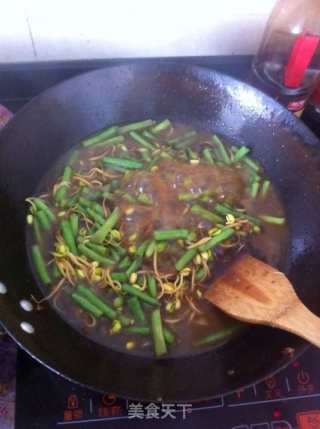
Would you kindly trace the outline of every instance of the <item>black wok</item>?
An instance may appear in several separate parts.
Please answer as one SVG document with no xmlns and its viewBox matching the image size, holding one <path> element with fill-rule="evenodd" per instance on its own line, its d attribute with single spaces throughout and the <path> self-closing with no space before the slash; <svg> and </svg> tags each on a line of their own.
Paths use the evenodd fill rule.
<svg viewBox="0 0 320 429">
<path fill-rule="evenodd" d="M 86 339 L 66 324 L 50 306 L 43 312 L 27 312 L 20 307 L 20 300 L 29 298 L 31 294 L 40 294 L 28 265 L 25 243 L 25 198 L 34 193 L 40 179 L 61 154 L 84 137 L 109 124 L 134 121 L 150 117 L 156 119 L 169 117 L 173 120 L 220 133 L 236 144 L 245 144 L 251 147 L 253 156 L 259 160 L 274 183 L 285 207 L 290 229 L 290 245 L 281 267 L 290 278 L 300 297 L 311 310 L 320 315 L 320 288 L 318 282 L 320 275 L 320 163 L 318 141 L 306 127 L 278 104 L 255 89 L 230 78 L 202 68 L 171 63 L 158 65 L 126 65 L 100 70 L 79 76 L 50 89 L 32 101 L 16 115 L 0 135 L 0 280 L 7 288 L 7 294 L 0 294 L 0 320 L 16 341 L 33 356 L 48 367 L 69 379 L 98 390 L 112 392 L 125 397 L 153 400 L 162 398 L 167 401 L 197 400 L 223 394 L 262 378 L 288 363 L 289 357 L 286 348 L 293 348 L 298 352 L 306 345 L 302 340 L 290 334 L 269 328 L 251 327 L 240 336 L 224 346 L 197 356 L 160 360 L 131 357 L 108 349 Z M 31 323 L 35 330 L 32 335 L 22 330 L 20 324 L 24 321 Z"/>
</svg>

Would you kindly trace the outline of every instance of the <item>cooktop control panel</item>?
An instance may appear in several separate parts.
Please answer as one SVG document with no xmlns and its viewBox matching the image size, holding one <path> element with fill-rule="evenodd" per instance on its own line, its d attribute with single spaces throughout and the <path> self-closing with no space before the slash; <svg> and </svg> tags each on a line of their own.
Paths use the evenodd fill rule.
<svg viewBox="0 0 320 429">
<path fill-rule="evenodd" d="M 23 369 L 18 375 L 16 429 L 36 428 L 41 429 L 71 427 L 80 429 L 97 428 L 137 427 L 144 429 L 161 422 L 165 423 L 165 427 L 177 427 L 186 428 L 197 427 L 215 429 L 320 429 L 320 377 L 319 371 L 320 351 L 310 348 L 302 357 L 276 375 L 250 387 L 238 391 L 231 395 L 216 398 L 206 402 L 178 404 L 170 403 L 146 403 L 122 399 L 111 393 L 99 394 L 78 386 L 63 379 L 37 364 L 22 352 L 18 355 L 19 367 Z M 26 426 L 27 421 L 32 421 L 34 425 Z M 31 382 L 33 393 L 29 395 Z"/>
</svg>

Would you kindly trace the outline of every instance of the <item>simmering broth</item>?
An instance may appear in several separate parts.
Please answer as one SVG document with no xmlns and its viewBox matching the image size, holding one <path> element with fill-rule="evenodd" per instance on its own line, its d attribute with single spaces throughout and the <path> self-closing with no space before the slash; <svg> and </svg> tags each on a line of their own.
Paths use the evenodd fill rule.
<svg viewBox="0 0 320 429">
<path fill-rule="evenodd" d="M 149 120 L 125 126 L 114 126 L 82 142 L 50 171 L 40 184 L 38 196 L 29 198 L 30 208 L 28 216 L 28 246 L 34 270 L 44 294 L 49 295 L 48 300 L 67 322 L 83 334 L 104 345 L 127 353 L 162 356 L 166 355 L 177 356 L 201 351 L 204 347 L 222 343 L 232 337 L 243 325 L 223 314 L 203 299 L 203 294 L 208 286 L 241 251 L 249 251 L 274 266 L 279 264 L 287 246 L 288 232 L 281 203 L 270 181 L 266 178 L 260 165 L 250 157 L 248 148 L 231 146 L 216 136 L 165 120 L 159 123 Z"/>
</svg>

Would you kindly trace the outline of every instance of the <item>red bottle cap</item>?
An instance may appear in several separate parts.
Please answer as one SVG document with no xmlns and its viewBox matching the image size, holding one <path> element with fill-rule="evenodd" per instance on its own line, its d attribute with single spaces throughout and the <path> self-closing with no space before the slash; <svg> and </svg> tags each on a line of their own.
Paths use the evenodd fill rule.
<svg viewBox="0 0 320 429">
<path fill-rule="evenodd" d="M 301 84 L 303 80 L 305 72 L 308 67 L 317 48 L 320 40 L 319 36 L 308 34 L 301 34 L 297 36 L 294 44 L 289 58 L 288 63 L 284 70 L 284 82 L 285 86 L 292 88 L 298 88 Z"/>
</svg>

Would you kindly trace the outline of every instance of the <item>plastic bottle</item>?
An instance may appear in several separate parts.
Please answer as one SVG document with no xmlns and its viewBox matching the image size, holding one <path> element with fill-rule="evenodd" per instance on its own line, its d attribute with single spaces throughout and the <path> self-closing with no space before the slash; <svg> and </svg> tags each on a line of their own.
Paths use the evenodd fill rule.
<svg viewBox="0 0 320 429">
<path fill-rule="evenodd" d="M 250 82 L 276 99 L 294 113 L 302 110 L 317 81 L 320 71 L 320 0 L 278 0 L 268 21 L 259 50 L 253 61 Z"/>
<path fill-rule="evenodd" d="M 308 102 L 303 113 L 302 119 L 309 128 L 320 138 L 320 81 L 318 84 L 310 97 Z"/>
</svg>

